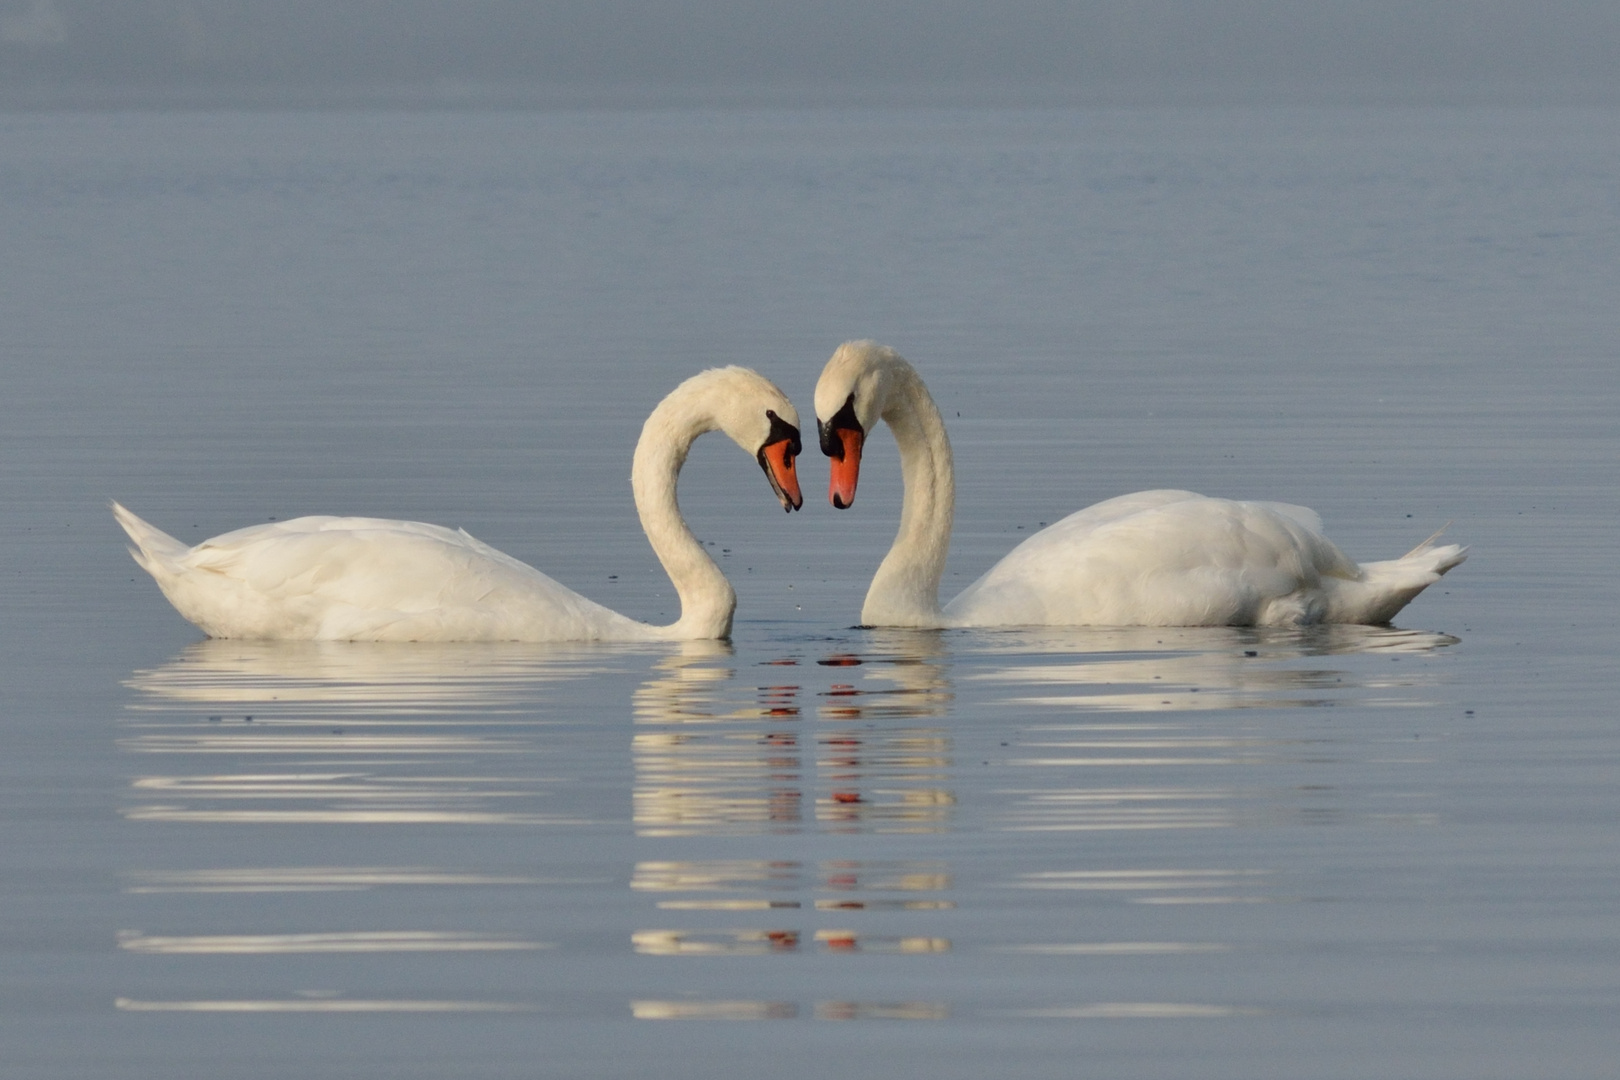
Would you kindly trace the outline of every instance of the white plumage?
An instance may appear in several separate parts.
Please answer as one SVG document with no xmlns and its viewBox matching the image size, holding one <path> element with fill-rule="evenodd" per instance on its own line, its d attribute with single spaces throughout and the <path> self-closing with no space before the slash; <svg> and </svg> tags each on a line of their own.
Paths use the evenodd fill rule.
<svg viewBox="0 0 1620 1080">
<path fill-rule="evenodd" d="M 1466 558 L 1466 548 L 1427 541 L 1400 559 L 1358 565 L 1322 534 L 1321 520 L 1312 510 L 1289 504 L 1218 499 L 1178 490 L 1145 491 L 1117 497 L 1080 510 L 1028 538 L 942 609 L 937 598 L 955 509 L 952 452 L 937 408 L 916 371 L 893 350 L 867 341 L 842 345 L 824 369 L 815 398 L 824 449 L 835 458 L 831 491 L 836 505 L 852 503 L 864 437 L 879 420 L 888 423 L 900 449 L 905 490 L 899 534 L 871 583 L 862 613 L 863 624 L 919 627 L 1038 625 L 1244 625 L 1291 626 L 1319 623 L 1384 624 L 1422 590 Z"/>
<path fill-rule="evenodd" d="M 692 441 L 705 432 L 719 428 L 760 459 L 787 509 L 797 508 L 798 490 L 791 457 L 798 451 L 796 411 L 776 387 L 752 371 L 735 367 L 707 371 L 686 381 L 661 402 L 646 422 L 633 462 L 632 485 L 644 530 L 681 596 L 683 618 L 668 626 L 650 626 L 620 615 L 462 531 L 424 523 L 369 518 L 316 516 L 243 528 L 188 547 L 114 502 L 114 515 L 136 546 L 130 551 L 181 614 L 213 637 L 294 640 L 457 641 L 624 641 L 728 637 L 735 601 L 734 591 L 681 518 L 675 499 L 676 479 Z M 791 431 L 791 453 L 778 444 Z"/>
</svg>

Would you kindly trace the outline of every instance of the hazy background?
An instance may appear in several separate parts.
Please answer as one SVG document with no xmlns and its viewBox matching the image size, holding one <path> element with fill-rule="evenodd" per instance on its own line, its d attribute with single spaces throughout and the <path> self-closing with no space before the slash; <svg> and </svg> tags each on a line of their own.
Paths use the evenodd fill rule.
<svg viewBox="0 0 1620 1080">
<path fill-rule="evenodd" d="M 0 0 L 0 105 L 488 103 L 747 101 L 794 103 L 957 99 L 1098 102 L 1605 102 L 1620 99 L 1620 4 L 1605 0 L 1004 0 L 563 0 L 547 3 L 502 0 Z"/>
</svg>

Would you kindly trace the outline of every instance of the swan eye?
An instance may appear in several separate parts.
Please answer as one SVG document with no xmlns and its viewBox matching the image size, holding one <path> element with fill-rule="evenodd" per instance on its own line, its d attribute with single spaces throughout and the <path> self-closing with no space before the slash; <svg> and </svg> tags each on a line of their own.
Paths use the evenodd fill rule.
<svg viewBox="0 0 1620 1080">
<path fill-rule="evenodd" d="M 842 460 L 844 453 L 844 441 L 836 434 L 840 431 L 852 431 L 864 437 L 864 429 L 855 414 L 855 395 L 851 392 L 842 408 L 829 420 L 819 424 L 819 435 L 822 452 L 827 456 L 836 460 Z"/>
<path fill-rule="evenodd" d="M 768 446 L 780 442 L 788 442 L 788 447 L 784 454 L 787 464 L 791 466 L 793 458 L 802 453 L 802 447 L 798 427 L 784 420 L 772 410 L 766 410 L 766 415 L 770 422 L 770 428 L 764 444 Z"/>
</svg>

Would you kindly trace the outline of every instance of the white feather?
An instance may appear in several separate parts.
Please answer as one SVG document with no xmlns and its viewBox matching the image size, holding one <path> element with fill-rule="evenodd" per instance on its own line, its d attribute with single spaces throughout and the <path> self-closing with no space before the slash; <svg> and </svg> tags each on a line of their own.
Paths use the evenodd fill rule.
<svg viewBox="0 0 1620 1080">
<path fill-rule="evenodd" d="M 906 486 L 900 533 L 874 578 L 861 613 L 865 624 L 928 627 L 1034 625 L 1286 625 L 1388 622 L 1408 601 L 1466 558 L 1466 548 L 1427 541 L 1399 560 L 1358 565 L 1323 535 L 1319 515 L 1306 508 L 1283 503 L 1232 501 L 1176 490 L 1145 491 L 1113 498 L 1076 512 L 1028 538 L 942 609 L 937 598 L 954 512 L 953 461 L 945 426 L 919 375 L 891 349 L 866 341 L 842 345 L 825 368 L 816 392 L 818 414 L 831 417 L 853 394 L 856 418 L 867 432 L 881 420 L 889 424 L 899 446 Z"/>
<path fill-rule="evenodd" d="M 424 523 L 369 518 L 316 516 L 243 528 L 188 547 L 114 502 L 113 514 L 135 545 L 131 552 L 181 614 L 213 637 L 293 640 L 458 641 L 621 641 L 728 637 L 735 601 L 735 592 L 680 518 L 675 499 L 675 482 L 691 442 L 708 430 L 721 429 L 753 454 L 771 432 L 768 410 L 796 426 L 797 412 L 776 387 L 752 371 L 728 367 L 699 374 L 673 391 L 649 417 L 636 453 L 631 482 L 644 529 L 682 597 L 682 619 L 666 627 L 645 625 L 595 603 L 535 569 L 459 531 Z"/>
</svg>

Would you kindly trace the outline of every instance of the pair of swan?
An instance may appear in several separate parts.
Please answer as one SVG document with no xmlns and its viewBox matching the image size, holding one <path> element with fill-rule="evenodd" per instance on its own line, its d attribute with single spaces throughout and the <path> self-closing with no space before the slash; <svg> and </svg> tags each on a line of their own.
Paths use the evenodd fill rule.
<svg viewBox="0 0 1620 1080">
<path fill-rule="evenodd" d="M 898 536 L 871 583 L 861 614 L 863 624 L 923 628 L 1028 625 L 1297 625 L 1315 623 L 1382 623 L 1466 556 L 1464 548 L 1427 542 L 1400 559 L 1357 566 L 1321 534 L 1318 515 L 1300 506 L 1206 498 L 1186 491 L 1145 491 L 1095 504 L 1031 536 L 947 606 L 937 599 L 955 510 L 951 448 L 937 408 L 915 369 L 890 348 L 860 340 L 840 347 L 824 369 L 815 394 L 821 447 L 831 460 L 830 501 L 840 509 L 853 505 L 865 437 L 880 421 L 889 425 L 900 450 L 905 491 Z M 640 641 L 726 638 L 730 631 L 736 593 L 681 517 L 675 496 L 678 473 L 695 438 L 719 429 L 757 458 L 785 511 L 802 505 L 794 461 L 801 449 L 797 412 L 779 389 L 754 371 L 732 367 L 701 372 L 672 391 L 649 416 L 635 450 L 631 485 L 643 529 L 681 598 L 681 619 L 667 626 L 649 626 L 613 612 L 459 530 L 418 523 L 364 518 L 309 517 L 233 531 L 189 548 L 115 503 L 112 511 L 135 545 L 131 552 L 181 614 L 214 637 L 302 640 L 461 641 Z"/>
</svg>

